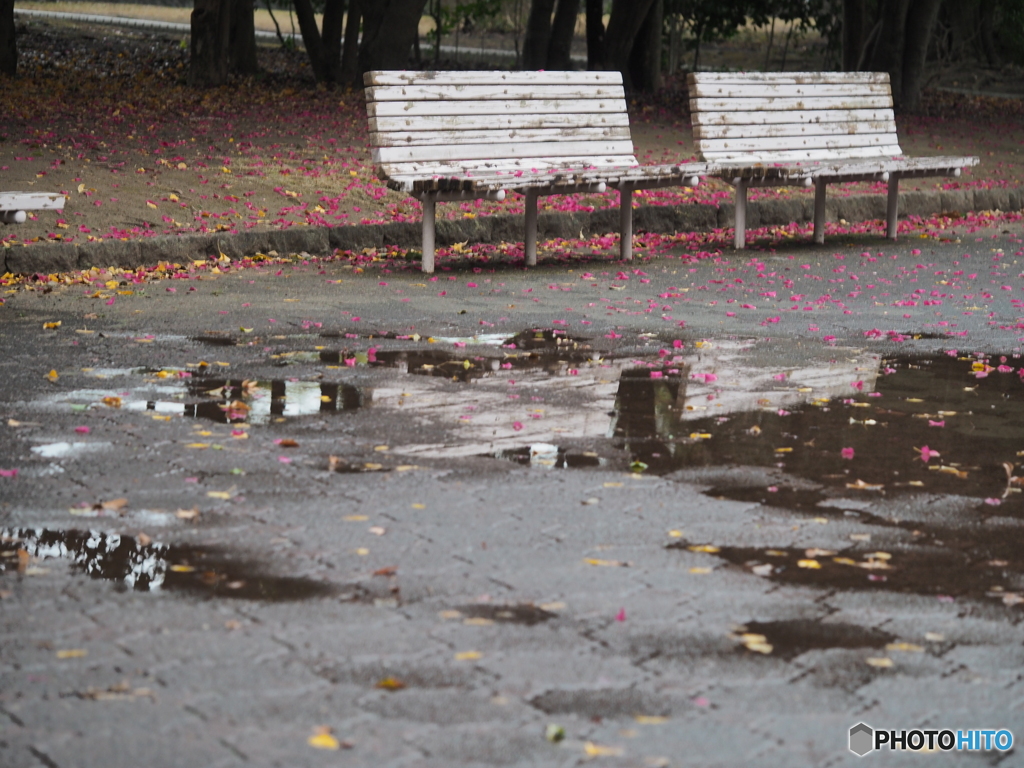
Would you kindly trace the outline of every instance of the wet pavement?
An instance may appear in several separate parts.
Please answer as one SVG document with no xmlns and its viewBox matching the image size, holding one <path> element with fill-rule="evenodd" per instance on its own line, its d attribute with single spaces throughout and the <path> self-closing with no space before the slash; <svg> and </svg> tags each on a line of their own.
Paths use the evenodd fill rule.
<svg viewBox="0 0 1024 768">
<path fill-rule="evenodd" d="M 192 292 L 154 281 L 107 305 L 70 288 L 5 294 L 0 316 L 0 576 L 0 764 L 13 766 L 262 765 L 619 765 L 624 766 L 853 765 L 846 732 L 860 720 L 880 728 L 1009 728 L 1024 739 L 1024 613 L 1024 324 L 1021 227 L 883 247 L 878 240 L 690 260 L 670 252 L 627 265 L 593 260 L 530 270 L 483 263 L 432 278 L 312 262 L 194 277 Z M 869 757 L 886 765 L 962 764 L 964 755 L 890 752 Z M 1016 765 L 1020 752 L 975 752 L 980 765 Z"/>
</svg>

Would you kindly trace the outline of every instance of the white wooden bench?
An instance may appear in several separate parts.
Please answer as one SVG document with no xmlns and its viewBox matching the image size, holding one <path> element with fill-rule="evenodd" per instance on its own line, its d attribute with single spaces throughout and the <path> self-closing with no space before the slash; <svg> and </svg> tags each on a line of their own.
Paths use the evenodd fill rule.
<svg viewBox="0 0 1024 768">
<path fill-rule="evenodd" d="M 0 223 L 7 224 L 24 223 L 27 217 L 26 210 L 62 210 L 64 206 L 65 196 L 61 194 L 51 193 L 0 192 Z"/>
<path fill-rule="evenodd" d="M 709 171 L 706 163 L 641 167 L 635 159 L 621 77 L 618 72 L 372 72 L 364 74 L 370 135 L 377 173 L 390 187 L 421 199 L 423 207 L 422 269 L 427 273 L 434 270 L 435 210 L 436 202 L 484 198 L 502 201 L 508 189 L 526 194 L 524 251 L 528 265 L 536 265 L 537 199 L 542 195 L 620 190 L 620 257 L 631 259 L 633 190 L 695 184 Z"/>
<path fill-rule="evenodd" d="M 749 185 L 815 186 L 814 242 L 824 243 L 826 186 L 829 182 L 888 181 L 887 237 L 897 238 L 898 188 L 901 179 L 946 175 L 959 176 L 963 167 L 977 165 L 978 157 L 905 157 L 899 145 L 888 73 L 843 72 L 787 73 L 696 73 L 688 76 L 694 139 L 702 159 L 722 165 L 718 175 L 735 186 L 735 247 L 740 250 L 745 244 L 746 200 Z M 774 177 L 752 174 L 754 170 L 774 167 Z"/>
</svg>

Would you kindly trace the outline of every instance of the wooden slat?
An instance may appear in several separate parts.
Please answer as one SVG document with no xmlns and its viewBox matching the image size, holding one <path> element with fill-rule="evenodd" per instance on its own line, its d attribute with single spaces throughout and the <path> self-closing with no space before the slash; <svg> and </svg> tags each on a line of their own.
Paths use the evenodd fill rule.
<svg viewBox="0 0 1024 768">
<path fill-rule="evenodd" d="M 520 115 L 560 113 L 566 114 L 581 113 L 626 113 L 624 98 L 584 99 L 556 99 L 542 98 L 538 91 L 537 98 L 526 100 L 443 102 L 419 102 L 413 101 L 391 102 L 373 102 L 367 104 L 368 117 L 407 117 L 453 115 Z"/>
<path fill-rule="evenodd" d="M 458 115 L 415 117 L 375 117 L 369 119 L 369 129 L 373 134 L 395 131 L 420 131 L 424 132 L 450 130 L 466 131 L 481 130 L 509 130 L 551 128 L 592 127 L 629 127 L 628 115 L 624 112 L 595 114 L 587 113 L 558 113 L 517 115 L 513 114 L 491 115 Z"/>
<path fill-rule="evenodd" d="M 824 123 L 810 123 L 792 122 L 762 125 L 727 125 L 693 126 L 694 139 L 713 139 L 777 137 L 832 136 L 848 134 L 896 134 L 896 123 L 891 120 L 867 121 Z"/>
<path fill-rule="evenodd" d="M 411 162 L 438 162 L 487 159 L 495 161 L 500 159 L 598 155 L 603 156 L 620 156 L 633 157 L 633 146 L 631 141 L 559 141 L 539 143 L 452 144 L 445 146 L 407 147 L 381 147 L 373 149 L 373 162 L 380 164 Z"/>
<path fill-rule="evenodd" d="M 878 96 L 849 98 L 841 97 L 778 98 L 770 99 L 746 98 L 724 99 L 690 99 L 692 112 L 716 111 L 720 112 L 769 110 L 774 111 L 791 110 L 826 110 L 878 108 L 883 109 L 892 107 L 892 98 Z"/>
<path fill-rule="evenodd" d="M 574 128 L 519 130 L 447 131 L 409 131 L 370 134 L 371 143 L 377 147 L 438 146 L 484 144 L 492 145 L 513 142 L 517 144 L 545 143 L 563 141 L 580 141 L 617 140 L 630 141 L 630 132 L 627 126 L 618 128 Z"/>
<path fill-rule="evenodd" d="M 553 71 L 549 72 L 465 71 L 405 72 L 401 71 L 372 71 L 364 74 L 364 86 L 392 86 L 421 85 L 436 81 L 449 85 L 473 85 L 518 84 L 530 86 L 565 85 L 603 85 L 610 86 L 622 84 L 621 72 L 597 72 Z"/>
<path fill-rule="evenodd" d="M 740 153 L 730 152 L 706 152 L 702 154 L 706 161 L 725 163 L 734 163 L 741 160 L 748 163 L 780 164 L 814 160 L 825 161 L 838 159 L 847 160 L 857 160 L 873 158 L 891 158 L 901 154 L 898 146 L 858 148 L 855 154 L 852 149 L 848 154 L 829 149 L 749 152 Z"/>
<path fill-rule="evenodd" d="M 719 152 L 737 154 L 749 152 L 784 152 L 800 150 L 826 149 L 839 151 L 848 150 L 859 150 L 869 147 L 895 147 L 895 154 L 903 154 L 899 149 L 895 135 L 891 133 L 879 134 L 858 133 L 835 136 L 815 136 L 795 137 L 791 136 L 750 138 L 702 139 L 697 141 L 698 148 L 706 154 Z"/>
<path fill-rule="evenodd" d="M 792 175 L 864 175 L 881 172 L 943 172 L 973 166 L 978 163 L 978 158 L 969 156 L 955 156 L 903 157 L 872 159 L 864 158 L 832 162 L 826 161 L 787 165 L 783 161 L 779 165 L 780 172 Z"/>
<path fill-rule="evenodd" d="M 889 109 L 813 110 L 797 110 L 778 112 L 760 110 L 741 112 L 693 112 L 691 121 L 698 126 L 733 125 L 767 125 L 793 123 L 829 123 L 894 121 L 893 109 Z"/>
<path fill-rule="evenodd" d="M 7 192 L 0 192 L 0 211 L 55 210 L 62 210 L 66 199 L 63 194 L 53 193 Z"/>
<path fill-rule="evenodd" d="M 486 160 L 465 160 L 443 163 L 414 162 L 381 164 L 380 170 L 389 178 L 446 176 L 463 176 L 467 174 L 478 173 L 482 176 L 488 176 L 499 170 L 507 172 L 509 180 L 521 179 L 513 174 L 517 171 L 522 171 L 524 175 L 534 169 L 545 171 L 560 170 L 580 173 L 608 167 L 621 167 L 628 164 L 622 156 L 589 156 L 536 157 L 518 159 Z"/>
<path fill-rule="evenodd" d="M 846 83 L 826 84 L 818 83 L 796 84 L 760 83 L 699 83 L 689 90 L 690 98 L 709 98 L 713 99 L 734 98 L 768 98 L 847 97 L 881 96 L 892 97 L 888 83 Z"/>
<path fill-rule="evenodd" d="M 617 85 L 601 86 L 546 86 L 542 89 L 532 85 L 471 86 L 423 85 L 404 86 L 376 86 L 365 89 L 366 100 L 377 103 L 392 101 L 400 102 L 407 101 L 525 101 L 561 99 L 624 99 L 623 87 Z"/>
<path fill-rule="evenodd" d="M 724 73 L 702 72 L 688 74 L 688 83 L 747 83 L 752 82 L 801 84 L 810 82 L 831 83 L 888 83 L 890 78 L 887 72 L 790 72 L 780 73 L 742 72 Z"/>
</svg>

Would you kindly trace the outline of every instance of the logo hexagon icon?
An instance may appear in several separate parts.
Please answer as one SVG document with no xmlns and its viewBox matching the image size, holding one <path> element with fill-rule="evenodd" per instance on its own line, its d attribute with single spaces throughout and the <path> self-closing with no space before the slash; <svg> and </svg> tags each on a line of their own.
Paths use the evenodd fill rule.
<svg viewBox="0 0 1024 768">
<path fill-rule="evenodd" d="M 850 751 L 862 758 L 874 749 L 873 742 L 873 729 L 869 726 L 863 723 L 859 723 L 849 729 L 849 747 Z"/>
</svg>

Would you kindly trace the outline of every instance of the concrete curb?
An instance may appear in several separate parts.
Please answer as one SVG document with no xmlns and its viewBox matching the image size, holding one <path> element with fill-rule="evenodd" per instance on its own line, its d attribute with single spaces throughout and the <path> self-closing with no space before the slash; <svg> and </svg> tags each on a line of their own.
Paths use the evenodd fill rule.
<svg viewBox="0 0 1024 768">
<path fill-rule="evenodd" d="M 299 226 L 288 229 L 157 237 L 138 240 L 108 240 L 83 243 L 50 243 L 8 247 L 0 251 L 0 273 L 28 274 L 64 272 L 95 267 L 134 268 L 163 261 L 179 263 L 224 254 L 234 259 L 272 250 L 283 254 L 306 253 L 316 256 L 329 255 L 334 249 L 355 250 L 393 245 L 418 249 L 422 230 L 419 221 L 377 225 L 351 225 L 330 228 Z M 900 216 L 984 210 L 1018 211 L 1024 208 L 1024 189 L 993 188 L 944 192 L 906 192 L 900 194 Z M 695 204 L 672 206 L 642 206 L 634 210 L 634 232 L 672 233 L 683 231 L 703 232 L 734 226 L 734 204 Z M 522 215 L 494 215 L 470 219 L 437 221 L 437 245 L 446 247 L 458 242 L 520 242 L 524 233 Z M 618 209 L 605 209 L 593 212 L 545 213 L 538 216 L 538 239 L 586 237 L 618 230 Z M 748 204 L 747 227 L 753 228 L 811 221 L 813 214 L 813 199 L 769 199 Z M 854 222 L 884 218 L 886 202 L 884 195 L 861 195 L 827 200 L 827 220 Z"/>
</svg>

